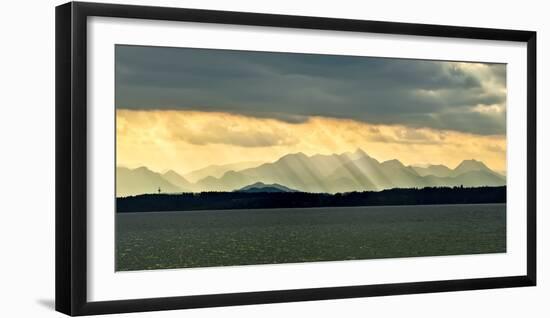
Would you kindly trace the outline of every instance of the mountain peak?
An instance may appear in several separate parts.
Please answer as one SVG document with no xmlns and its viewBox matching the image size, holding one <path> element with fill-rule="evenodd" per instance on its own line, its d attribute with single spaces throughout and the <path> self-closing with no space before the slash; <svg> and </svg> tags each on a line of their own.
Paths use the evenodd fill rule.
<svg viewBox="0 0 550 318">
<path fill-rule="evenodd" d="M 456 170 L 462 168 L 467 168 L 471 169 L 473 168 L 477 168 L 477 170 L 484 170 L 489 168 L 481 161 L 480 161 L 473 159 L 466 159 L 468 160 L 464 160 L 454 169 Z"/>
<path fill-rule="evenodd" d="M 363 149 L 359 148 L 357 148 L 353 154 L 354 157 L 358 159 L 364 157 L 370 158 L 370 157 Z"/>
<path fill-rule="evenodd" d="M 189 183 L 187 180 L 174 170 L 170 169 L 161 175 L 169 181 L 174 183 L 175 180 L 177 180 L 176 185 L 182 185 L 177 183 L 182 182 Z"/>
<path fill-rule="evenodd" d="M 134 169 L 133 170 L 137 172 L 154 172 L 147 167 L 145 166 L 141 166 L 139 167 L 138 167 Z"/>
<path fill-rule="evenodd" d="M 277 162 L 281 161 L 290 160 L 305 160 L 309 158 L 308 156 L 301 152 L 297 152 L 297 153 L 288 154 L 281 157 L 277 160 Z"/>
<path fill-rule="evenodd" d="M 360 159 L 365 157 L 367 158 L 371 158 L 367 153 L 360 148 L 358 148 L 353 152 L 345 152 L 339 155 L 345 157 L 346 157 L 351 160 L 355 160 Z"/>
<path fill-rule="evenodd" d="M 495 173 L 487 167 L 483 162 L 474 159 L 470 159 L 468 160 L 464 160 L 458 165 L 457 165 L 455 169 L 453 169 L 451 176 L 457 176 L 464 173 L 475 171 L 483 171 L 493 173 Z"/>
<path fill-rule="evenodd" d="M 291 155 L 293 155 L 299 157 L 309 157 L 302 152 L 298 152 Z"/>
<path fill-rule="evenodd" d="M 178 173 L 171 169 L 169 170 L 168 170 L 164 173 L 163 174 L 163 175 L 168 176 L 181 176 Z"/>
<path fill-rule="evenodd" d="M 467 162 L 478 163 L 482 163 L 482 162 L 472 158 L 473 159 L 465 159 L 461 162 Z"/>
<path fill-rule="evenodd" d="M 399 160 L 395 159 L 390 159 L 392 160 L 389 160 L 382 162 L 382 164 L 389 165 L 393 166 L 404 167 L 403 162 L 402 164 Z"/>
</svg>

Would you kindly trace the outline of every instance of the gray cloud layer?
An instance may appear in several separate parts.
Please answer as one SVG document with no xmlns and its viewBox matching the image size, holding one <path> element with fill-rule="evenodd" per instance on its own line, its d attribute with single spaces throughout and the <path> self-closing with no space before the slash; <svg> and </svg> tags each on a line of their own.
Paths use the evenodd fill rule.
<svg viewBox="0 0 550 318">
<path fill-rule="evenodd" d="M 116 45 L 116 108 L 137 109 L 179 109 L 211 111 L 225 111 L 263 117 L 277 118 L 289 122 L 301 122 L 311 115 L 350 118 L 376 124 L 401 124 L 413 127 L 424 127 L 454 130 L 479 134 L 505 134 L 506 68 L 501 64 L 485 64 L 478 67 L 463 67 L 455 63 L 417 60 L 342 56 L 218 50 L 129 46 Z"/>
</svg>

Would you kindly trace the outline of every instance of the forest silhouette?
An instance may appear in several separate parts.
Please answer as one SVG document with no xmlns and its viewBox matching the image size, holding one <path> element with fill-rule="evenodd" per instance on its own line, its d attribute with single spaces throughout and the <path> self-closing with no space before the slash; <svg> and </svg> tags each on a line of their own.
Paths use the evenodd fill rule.
<svg viewBox="0 0 550 318">
<path fill-rule="evenodd" d="M 363 206 L 402 205 L 464 204 L 506 203 L 506 187 L 465 187 L 459 186 L 455 187 L 397 188 L 379 191 L 350 192 L 333 194 L 325 193 L 290 192 L 213 192 L 166 194 L 147 194 L 125 197 L 116 199 L 116 208 L 118 213 L 129 212 L 184 211 L 199 210 L 261 209 L 280 208 L 344 207 Z"/>
</svg>

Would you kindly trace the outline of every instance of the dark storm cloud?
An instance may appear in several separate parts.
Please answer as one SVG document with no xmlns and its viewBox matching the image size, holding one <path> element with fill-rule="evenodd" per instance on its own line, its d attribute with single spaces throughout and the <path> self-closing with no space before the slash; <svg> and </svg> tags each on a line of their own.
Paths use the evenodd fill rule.
<svg viewBox="0 0 550 318">
<path fill-rule="evenodd" d="M 505 130 L 505 112 L 477 112 L 478 107 L 498 105 L 504 110 L 505 104 L 505 66 L 496 64 L 488 65 L 479 71 L 458 66 L 454 63 L 414 60 L 322 55 L 147 47 L 118 45 L 116 49 L 116 108 L 139 109 L 178 109 L 212 111 L 223 111 L 277 119 L 293 123 L 303 122 L 309 116 L 315 115 L 356 119 L 374 124 L 399 124 L 415 127 L 425 127 L 454 130 L 482 134 L 502 134 Z"/>
</svg>

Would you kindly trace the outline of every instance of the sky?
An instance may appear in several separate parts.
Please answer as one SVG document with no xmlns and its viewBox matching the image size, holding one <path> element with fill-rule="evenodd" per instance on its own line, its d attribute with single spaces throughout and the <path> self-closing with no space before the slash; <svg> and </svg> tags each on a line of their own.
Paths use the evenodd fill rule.
<svg viewBox="0 0 550 318">
<path fill-rule="evenodd" d="M 130 167 L 145 166 L 157 171 L 172 170 L 184 173 L 213 164 L 223 164 L 247 161 L 273 161 L 288 153 L 302 152 L 309 155 L 339 153 L 360 148 L 378 160 L 398 159 L 406 164 L 444 164 L 452 168 L 465 159 L 480 159 L 493 169 L 503 173 L 506 169 L 506 66 L 501 64 L 452 62 L 366 57 L 155 47 L 117 45 L 115 50 L 117 129 L 117 165 Z"/>
</svg>

